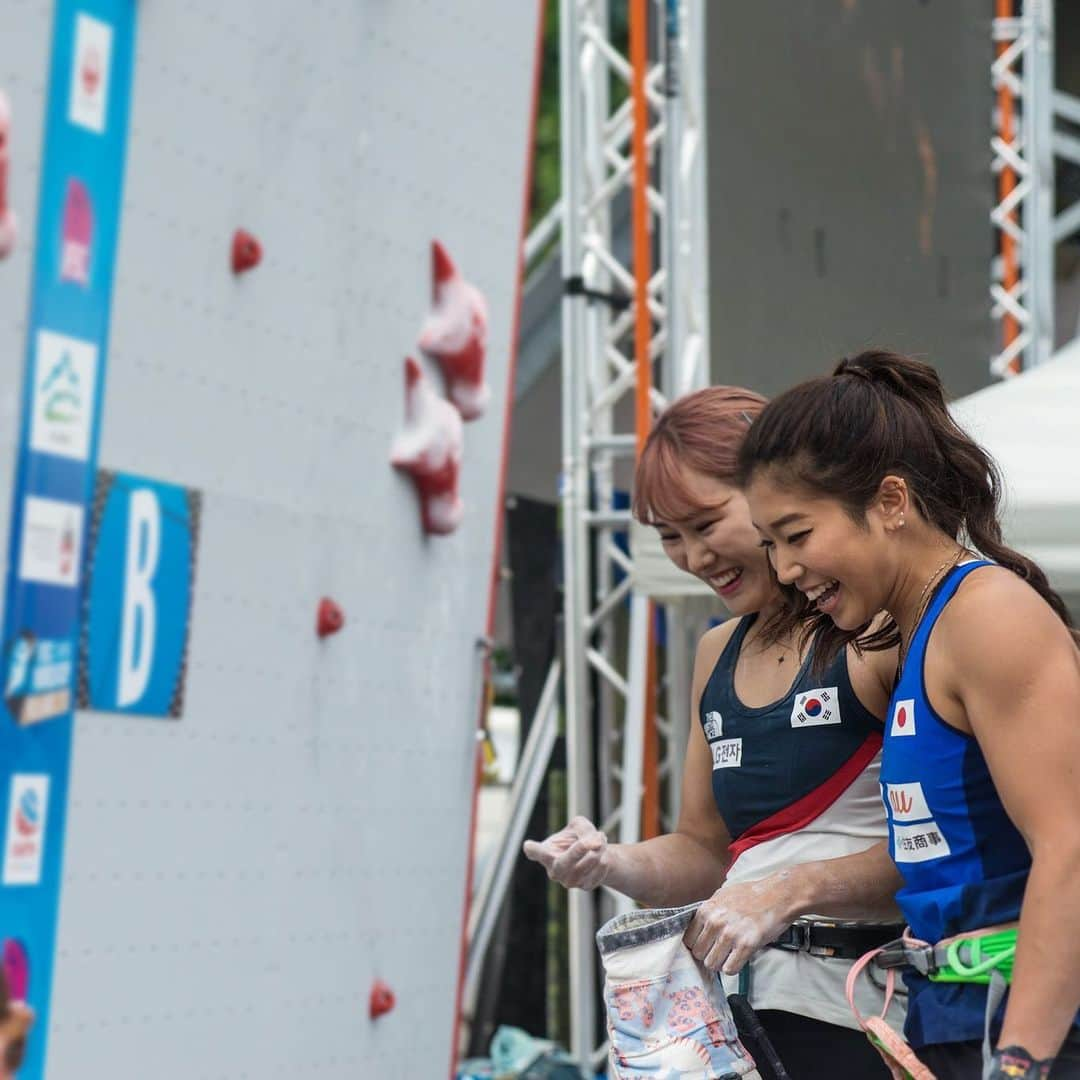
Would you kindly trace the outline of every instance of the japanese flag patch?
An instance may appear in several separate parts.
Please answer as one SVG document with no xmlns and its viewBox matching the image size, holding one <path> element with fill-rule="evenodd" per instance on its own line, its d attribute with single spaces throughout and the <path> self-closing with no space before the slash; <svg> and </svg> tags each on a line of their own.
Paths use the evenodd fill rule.
<svg viewBox="0 0 1080 1080">
<path fill-rule="evenodd" d="M 912 736 L 916 735 L 914 699 L 906 699 L 895 702 L 895 704 L 889 733 L 891 737 Z"/>
<path fill-rule="evenodd" d="M 797 695 L 791 713 L 791 727 L 796 728 L 838 724 L 842 723 L 839 705 L 837 687 L 814 689 Z"/>
</svg>

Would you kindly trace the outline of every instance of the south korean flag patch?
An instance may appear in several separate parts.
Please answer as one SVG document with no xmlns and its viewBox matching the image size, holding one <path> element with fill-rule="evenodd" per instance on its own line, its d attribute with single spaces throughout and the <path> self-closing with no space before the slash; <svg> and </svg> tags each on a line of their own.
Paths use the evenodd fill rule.
<svg viewBox="0 0 1080 1080">
<path fill-rule="evenodd" d="M 791 726 L 795 728 L 841 724 L 841 719 L 837 687 L 814 689 L 797 695 L 791 713 Z"/>
</svg>

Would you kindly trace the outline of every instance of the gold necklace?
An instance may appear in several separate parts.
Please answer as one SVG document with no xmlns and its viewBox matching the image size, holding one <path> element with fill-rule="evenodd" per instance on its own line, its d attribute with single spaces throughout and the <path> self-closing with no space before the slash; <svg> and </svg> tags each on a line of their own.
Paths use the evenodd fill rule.
<svg viewBox="0 0 1080 1080">
<path fill-rule="evenodd" d="M 919 601 L 912 624 L 910 636 L 906 642 L 902 633 L 898 653 L 898 669 L 902 668 L 913 637 L 924 614 L 929 605 L 932 596 L 931 587 L 938 581 L 940 577 L 955 565 L 966 551 L 965 547 L 959 547 L 948 560 L 935 570 L 924 585 L 919 597 Z"/>
</svg>

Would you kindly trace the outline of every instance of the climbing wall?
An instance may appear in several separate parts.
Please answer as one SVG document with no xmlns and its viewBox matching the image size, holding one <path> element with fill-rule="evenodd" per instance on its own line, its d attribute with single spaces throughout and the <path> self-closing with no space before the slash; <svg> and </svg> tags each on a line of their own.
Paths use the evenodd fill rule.
<svg viewBox="0 0 1080 1080">
<path fill-rule="evenodd" d="M 137 5 L 130 123 L 97 466 L 200 492 L 182 715 L 173 718 L 79 709 L 74 720 L 60 906 L 47 1042 L 49 1078 L 85 1077 L 87 1061 L 113 1078 L 376 1077 L 424 1078 L 446 1075 L 450 1060 L 481 674 L 477 642 L 486 629 L 533 98 L 538 5 L 359 0 L 298 5 L 277 0 Z M 0 38 L 0 86 L 12 104 L 8 198 L 20 221 L 15 251 L 0 263 L 0 532 L 10 531 L 32 271 L 41 237 L 35 230 L 54 8 L 48 0 L 12 0 Z M 435 488 L 454 465 L 460 522 L 447 536 L 425 531 L 414 479 L 389 461 L 406 421 L 405 356 L 413 356 L 440 406 L 449 400 L 441 366 L 416 347 L 433 302 L 433 240 L 486 303 L 486 411 L 461 423 L 461 462 L 442 444 Z M 262 247 L 258 264 L 233 273 L 232 242 L 241 227 Z M 338 632 L 317 636 L 317 609 L 325 596 L 345 615 Z M 373 1021 L 369 997 L 377 979 L 393 990 L 396 1006 Z"/>
</svg>

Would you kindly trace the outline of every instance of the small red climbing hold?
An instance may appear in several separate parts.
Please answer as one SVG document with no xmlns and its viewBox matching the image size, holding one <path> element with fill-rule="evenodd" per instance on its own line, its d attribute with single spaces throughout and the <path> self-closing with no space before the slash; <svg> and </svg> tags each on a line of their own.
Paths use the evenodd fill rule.
<svg viewBox="0 0 1080 1080">
<path fill-rule="evenodd" d="M 396 998 L 391 988 L 381 980 L 376 980 L 371 989 L 369 1001 L 369 1011 L 371 1019 L 376 1019 L 392 1011 L 396 1003 Z"/>
<path fill-rule="evenodd" d="M 250 233 L 243 229 L 238 229 L 234 234 L 232 245 L 232 269 L 235 274 L 241 274 L 255 267 L 262 261 L 262 248 L 258 240 Z"/>
<path fill-rule="evenodd" d="M 321 638 L 334 634 L 341 630 L 344 624 L 344 612 L 331 598 L 323 597 L 320 602 L 317 615 L 317 634 Z"/>
</svg>

